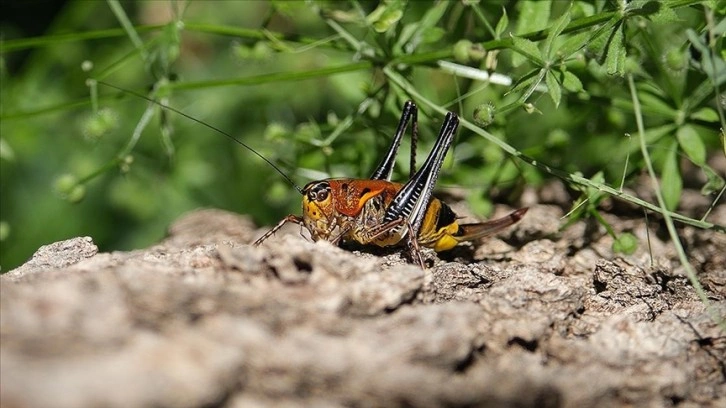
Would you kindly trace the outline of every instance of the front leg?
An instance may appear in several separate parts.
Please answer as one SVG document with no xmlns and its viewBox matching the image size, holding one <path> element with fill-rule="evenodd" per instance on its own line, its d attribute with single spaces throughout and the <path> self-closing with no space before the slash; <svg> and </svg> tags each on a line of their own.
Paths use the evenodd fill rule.
<svg viewBox="0 0 726 408">
<path fill-rule="evenodd" d="M 265 240 L 276 233 L 282 226 L 288 222 L 292 222 L 298 224 L 303 224 L 303 220 L 302 217 L 292 214 L 290 214 L 284 218 L 274 227 L 269 231 L 262 236 L 253 243 L 253 246 L 258 246 Z"/>
</svg>

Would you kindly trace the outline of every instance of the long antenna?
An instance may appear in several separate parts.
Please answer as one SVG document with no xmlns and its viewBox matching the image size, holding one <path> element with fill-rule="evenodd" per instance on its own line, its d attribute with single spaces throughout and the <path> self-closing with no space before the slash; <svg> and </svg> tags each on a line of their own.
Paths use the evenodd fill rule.
<svg viewBox="0 0 726 408">
<path fill-rule="evenodd" d="M 193 117 L 175 108 L 171 107 L 140 93 L 119 87 L 103 81 L 95 80 L 100 84 L 113 88 L 122 92 L 130 94 L 145 100 L 171 111 L 197 123 L 202 125 L 223 135 L 247 149 L 267 163 L 273 168 L 291 185 L 301 194 L 303 194 L 302 190 L 298 185 L 293 182 L 291 178 L 284 173 L 278 166 L 251 147 L 228 133 L 214 126 Z"/>
</svg>

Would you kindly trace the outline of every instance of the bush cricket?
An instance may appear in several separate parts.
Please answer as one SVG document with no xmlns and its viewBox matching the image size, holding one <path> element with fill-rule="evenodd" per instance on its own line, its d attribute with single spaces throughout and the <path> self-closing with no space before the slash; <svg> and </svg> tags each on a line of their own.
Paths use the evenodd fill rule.
<svg viewBox="0 0 726 408">
<path fill-rule="evenodd" d="M 279 223 L 252 244 L 257 246 L 270 237 L 288 222 L 299 224 L 308 230 L 313 240 L 326 240 L 336 245 L 346 241 L 353 241 L 364 245 L 371 244 L 383 247 L 405 244 L 412 261 L 425 268 L 419 246 L 432 248 L 438 252 L 451 249 L 461 242 L 474 240 L 493 234 L 518 222 L 527 213 L 527 208 L 521 208 L 501 218 L 479 223 L 459 224 L 457 215 L 447 204 L 432 195 L 442 165 L 447 152 L 451 145 L 459 123 L 457 115 L 451 111 L 447 113 L 433 148 L 421 167 L 415 172 L 415 149 L 418 136 L 417 107 L 413 101 L 407 101 L 403 107 L 400 121 L 389 148 L 369 179 L 331 178 L 308 183 L 301 189 L 278 167 L 242 141 L 215 127 L 144 95 L 99 81 L 102 84 L 129 93 L 181 115 L 227 137 L 247 149 L 268 163 L 302 194 L 302 216 L 291 214 L 282 219 Z M 398 183 L 390 181 L 397 153 L 409 122 L 411 122 L 411 174 L 407 183 Z"/>
<path fill-rule="evenodd" d="M 447 113 L 435 144 L 421 168 L 413 174 L 415 162 L 415 149 L 417 138 L 417 106 L 411 101 L 407 101 L 404 105 L 398 127 L 388 151 L 369 179 L 334 178 L 310 182 L 302 189 L 303 201 L 303 216 L 288 215 L 253 244 L 258 245 L 271 236 L 287 222 L 302 224 L 310 233 L 313 240 L 327 240 L 336 245 L 342 241 L 352 241 L 362 244 L 373 244 L 383 247 L 405 243 L 412 259 L 424 269 L 424 263 L 420 251 L 420 246 L 430 247 L 438 252 L 451 249 L 461 242 L 474 240 L 497 232 L 519 221 L 526 214 L 527 208 L 519 209 L 504 217 L 480 223 L 459 224 L 457 216 L 448 205 L 432 195 L 445 155 L 451 145 L 459 123 L 457 115 L 451 112 Z M 410 120 L 412 124 L 411 175 L 405 184 L 390 181 L 397 152 Z"/>
</svg>

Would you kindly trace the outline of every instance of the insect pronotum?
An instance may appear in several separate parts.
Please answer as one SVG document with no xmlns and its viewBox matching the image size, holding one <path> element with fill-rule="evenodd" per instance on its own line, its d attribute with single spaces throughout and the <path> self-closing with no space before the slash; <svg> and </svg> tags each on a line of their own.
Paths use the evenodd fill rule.
<svg viewBox="0 0 726 408">
<path fill-rule="evenodd" d="M 413 261 L 424 267 L 420 246 L 432 248 L 438 252 L 451 249 L 461 242 L 473 240 L 493 234 L 518 222 L 527 213 L 527 208 L 518 209 L 501 218 L 479 223 L 459 224 L 457 216 L 449 206 L 432 195 L 440 169 L 458 127 L 459 121 L 457 115 L 451 112 L 447 113 L 436 141 L 424 163 L 414 174 L 415 160 L 415 148 L 418 136 L 417 107 L 411 100 L 404 104 L 400 121 L 389 149 L 371 176 L 367 179 L 333 178 L 310 182 L 301 189 L 278 167 L 249 146 L 224 131 L 194 118 L 174 108 L 162 104 L 146 96 L 98 81 L 104 85 L 133 94 L 205 126 L 229 138 L 249 150 L 269 164 L 303 195 L 302 216 L 291 214 L 282 219 L 278 224 L 253 243 L 256 247 L 270 237 L 288 222 L 300 224 L 308 230 L 313 240 L 327 240 L 336 245 L 344 241 L 352 241 L 362 244 L 374 244 L 382 247 L 405 244 Z M 390 181 L 398 149 L 410 121 L 412 129 L 411 174 L 407 183 L 398 183 Z"/>
</svg>

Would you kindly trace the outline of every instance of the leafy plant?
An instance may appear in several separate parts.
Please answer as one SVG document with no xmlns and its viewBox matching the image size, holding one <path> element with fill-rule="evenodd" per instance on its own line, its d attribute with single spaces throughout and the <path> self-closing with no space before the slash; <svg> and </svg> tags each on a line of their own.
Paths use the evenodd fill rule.
<svg viewBox="0 0 726 408">
<path fill-rule="evenodd" d="M 723 177 L 710 162 L 724 148 L 723 111 L 725 10 L 713 1 L 504 1 L 262 2 L 109 2 L 71 2 L 41 37 L 12 36 L 9 26 L 2 29 L 1 177 L 0 263 L 6 270 L 22 262 L 41 244 L 79 234 L 92 235 L 103 250 L 143 246 L 161 237 L 166 226 L 183 212 L 199 206 L 214 206 L 252 215 L 258 223 L 270 223 L 299 208 L 299 196 L 269 165 L 211 130 L 102 84 L 109 83 L 140 92 L 224 130 L 261 153 L 300 183 L 327 176 L 367 176 L 393 133 L 403 101 L 412 97 L 421 107 L 421 152 L 430 147 L 446 110 L 460 112 L 463 128 L 442 173 L 440 186 L 460 185 L 480 211 L 491 208 L 491 201 L 559 177 L 580 195 L 567 222 L 591 216 L 614 234 L 599 213 L 601 203 L 612 196 L 695 227 L 724 231 L 724 227 L 697 216 L 677 212 L 684 183 L 683 166 L 695 166 L 703 176 L 699 189 L 716 205 L 724 190 Z M 651 154 L 656 175 L 661 179 L 664 208 L 630 192 Z M 636 132 L 635 95 L 642 117 L 645 152 L 625 134 Z M 632 235 L 615 236 L 617 251 L 633 251 Z M 396 177 L 403 181 L 409 172 L 405 150 Z"/>
</svg>

